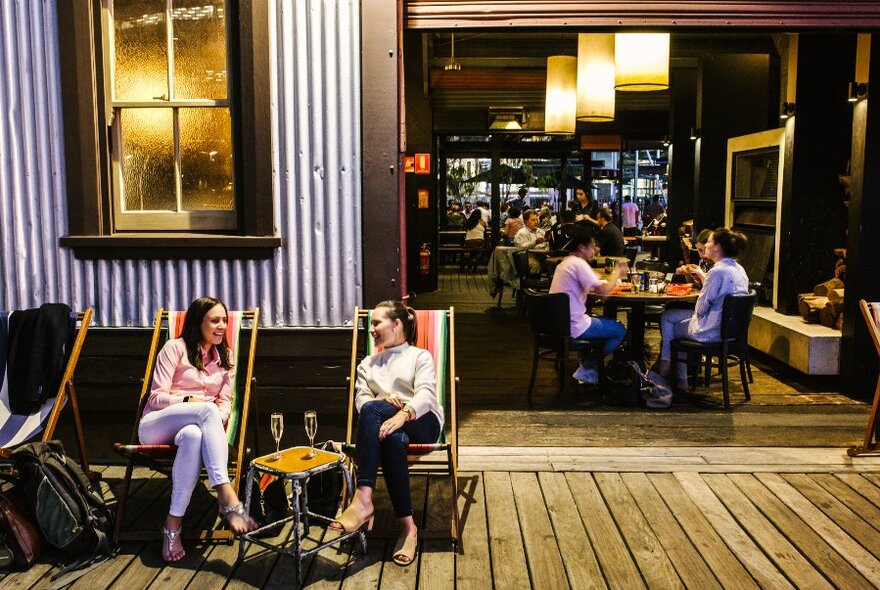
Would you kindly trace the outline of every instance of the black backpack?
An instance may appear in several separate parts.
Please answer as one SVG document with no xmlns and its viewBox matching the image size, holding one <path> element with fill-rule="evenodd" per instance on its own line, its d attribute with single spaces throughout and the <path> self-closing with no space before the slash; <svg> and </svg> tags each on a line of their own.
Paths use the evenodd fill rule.
<svg viewBox="0 0 880 590">
<path fill-rule="evenodd" d="M 113 539 L 114 516 L 78 464 L 66 456 L 61 441 L 31 443 L 20 447 L 11 454 L 19 476 L 19 481 L 39 528 L 49 544 L 61 550 L 67 564 L 53 579 L 67 572 L 102 560 L 109 556 L 115 555 L 116 549 Z"/>
<path fill-rule="evenodd" d="M 601 386 L 602 397 L 605 404 L 628 407 L 641 407 L 643 401 L 642 388 L 644 384 L 644 378 L 637 364 L 633 361 L 614 360 L 607 366 Z"/>
</svg>

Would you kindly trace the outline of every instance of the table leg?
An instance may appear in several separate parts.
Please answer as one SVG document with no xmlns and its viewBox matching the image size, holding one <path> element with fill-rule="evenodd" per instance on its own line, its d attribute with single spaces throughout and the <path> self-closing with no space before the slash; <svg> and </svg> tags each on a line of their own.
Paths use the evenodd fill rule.
<svg viewBox="0 0 880 590">
<path fill-rule="evenodd" d="M 641 301 L 633 301 L 628 330 L 630 331 L 630 339 L 632 350 L 631 355 L 631 359 L 636 361 L 644 371 L 645 365 L 645 350 L 644 346 L 645 328 L 645 302 Z"/>
<path fill-rule="evenodd" d="M 310 525 L 308 499 L 308 478 L 305 478 L 302 490 L 302 495 L 303 501 L 302 505 L 303 531 L 303 537 L 309 535 Z"/>
<path fill-rule="evenodd" d="M 355 489 L 354 482 L 350 471 L 344 463 L 340 463 L 340 468 L 343 474 L 346 487 L 350 501 L 354 497 Z M 366 539 L 365 533 L 362 526 L 358 534 L 363 554 L 366 554 L 367 550 Z"/>
<path fill-rule="evenodd" d="M 301 493 L 301 486 L 299 480 L 295 479 L 292 481 L 293 495 L 293 501 L 292 505 L 293 511 L 293 526 L 294 552 L 296 563 L 296 576 L 297 584 L 301 584 L 302 580 L 302 561 L 301 538 L 300 528 L 301 520 L 300 506 L 299 501 Z"/>
</svg>

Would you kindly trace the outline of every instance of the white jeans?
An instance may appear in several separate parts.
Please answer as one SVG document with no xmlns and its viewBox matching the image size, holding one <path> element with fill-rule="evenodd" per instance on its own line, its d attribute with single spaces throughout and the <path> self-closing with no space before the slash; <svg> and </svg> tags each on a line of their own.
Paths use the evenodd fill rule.
<svg viewBox="0 0 880 590">
<path fill-rule="evenodd" d="M 664 361 L 671 361 L 671 341 L 677 338 L 689 336 L 688 328 L 689 322 L 695 311 L 688 309 L 668 309 L 662 313 L 660 321 L 661 333 L 661 344 L 660 359 Z M 676 363 L 677 377 L 681 379 L 687 378 L 687 362 Z M 678 358 L 683 359 L 687 356 L 680 353 Z"/>
<path fill-rule="evenodd" d="M 228 482 L 228 444 L 218 408 L 214 403 L 200 402 L 174 403 L 161 410 L 151 412 L 140 420 L 138 433 L 141 444 L 173 444 L 178 447 L 172 470 L 172 492 L 169 512 L 172 516 L 183 517 L 204 464 L 211 488 Z"/>
</svg>

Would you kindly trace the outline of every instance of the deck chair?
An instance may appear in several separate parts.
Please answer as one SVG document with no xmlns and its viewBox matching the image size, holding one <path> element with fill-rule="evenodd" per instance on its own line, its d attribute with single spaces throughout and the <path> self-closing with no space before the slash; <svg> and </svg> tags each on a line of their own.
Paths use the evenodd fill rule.
<svg viewBox="0 0 880 590">
<path fill-rule="evenodd" d="M 436 474 L 452 476 L 451 520 L 449 529 L 420 531 L 420 538 L 451 538 L 456 545 L 459 538 L 459 518 L 457 503 L 459 493 L 457 474 L 458 451 L 457 436 L 457 403 L 456 392 L 459 382 L 455 371 L 454 323 L 454 308 L 440 310 L 416 310 L 418 325 L 418 337 L 416 346 L 430 351 L 434 359 L 437 376 L 437 394 L 445 413 L 445 424 L 437 443 L 409 444 L 408 462 L 411 474 Z M 353 441 L 355 385 L 355 377 L 357 366 L 362 359 L 375 352 L 373 342 L 369 335 L 369 327 L 372 310 L 355 308 L 352 343 L 351 368 L 349 379 L 349 400 L 347 417 L 346 442 L 343 449 L 351 455 L 356 451 Z"/>
<path fill-rule="evenodd" d="M 113 449 L 127 460 L 122 489 L 118 499 L 115 536 L 117 541 L 136 540 L 151 540 L 159 537 L 158 529 L 147 531 L 123 531 L 124 516 L 134 466 L 144 466 L 169 476 L 176 453 L 176 445 L 142 445 L 138 443 L 138 425 L 149 396 L 153 372 L 157 356 L 165 342 L 170 338 L 178 337 L 182 329 L 185 311 L 167 311 L 160 308 L 156 315 L 149 354 L 130 444 L 117 443 Z M 244 456 L 248 417 L 256 398 L 253 365 L 256 346 L 260 309 L 256 308 L 248 311 L 229 311 L 226 338 L 235 359 L 236 382 L 233 390 L 232 411 L 227 427 L 228 442 L 231 447 L 229 467 L 231 485 L 238 495 L 241 478 L 241 461 Z M 223 529 L 184 531 L 184 538 L 206 540 L 233 540 L 234 536 L 231 531 Z M 250 330 L 249 348 L 245 352 L 240 345 L 242 330 Z M 243 329 L 242 324 L 248 321 L 251 327 Z"/>
<path fill-rule="evenodd" d="M 870 416 L 866 429 L 864 441 L 862 445 L 851 447 L 846 451 L 849 456 L 855 456 L 877 450 L 877 428 L 878 406 L 880 402 L 880 378 L 878 378 Z M 873 343 L 876 350 L 880 355 L 880 302 L 868 302 L 861 298 L 859 306 L 864 317 Z"/>
<path fill-rule="evenodd" d="M 73 417 L 82 470 L 95 480 L 98 475 L 90 470 L 87 458 L 84 436 L 73 379 L 76 367 L 93 314 L 92 309 L 87 309 L 83 312 L 70 314 L 69 336 L 66 350 L 67 360 L 57 394 L 47 399 L 38 410 L 31 414 L 26 415 L 13 412 L 10 407 L 5 361 L 2 370 L 2 388 L 0 388 L 0 458 L 7 458 L 14 448 L 33 439 L 42 432 L 40 440 L 44 442 L 52 439 L 62 410 L 69 399 Z M 1 315 L 7 316 L 13 312 L 0 311 Z M 7 334 L 2 334 L 5 349 Z"/>
</svg>

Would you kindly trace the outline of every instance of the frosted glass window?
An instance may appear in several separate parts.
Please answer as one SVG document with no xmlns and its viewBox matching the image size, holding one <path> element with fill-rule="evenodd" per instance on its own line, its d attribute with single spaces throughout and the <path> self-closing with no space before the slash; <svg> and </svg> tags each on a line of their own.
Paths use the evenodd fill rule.
<svg viewBox="0 0 880 590">
<path fill-rule="evenodd" d="M 120 100 L 144 100 L 165 99 L 168 95 L 168 88 L 166 4 L 165 0 L 115 0 L 113 4 L 115 65 L 115 99 Z"/>
<path fill-rule="evenodd" d="M 233 210 L 232 174 L 231 125 L 228 109 L 193 109 L 181 108 L 180 112 L 180 150 L 182 197 L 182 209 L 187 211 L 206 210 Z"/>
<path fill-rule="evenodd" d="M 227 97 L 227 76 L 226 31 L 224 1 L 209 2 L 205 0 L 174 0 L 172 14 L 174 37 L 174 65 L 175 97 L 180 99 L 203 98 L 222 99 Z"/>
<path fill-rule="evenodd" d="M 129 211 L 166 210 L 173 211 L 177 209 L 175 183 L 173 129 L 173 109 L 133 109 L 125 109 L 121 114 L 122 146 L 123 159 L 121 163 L 124 191 L 124 210 Z"/>
</svg>

